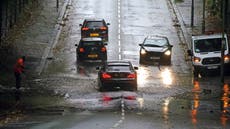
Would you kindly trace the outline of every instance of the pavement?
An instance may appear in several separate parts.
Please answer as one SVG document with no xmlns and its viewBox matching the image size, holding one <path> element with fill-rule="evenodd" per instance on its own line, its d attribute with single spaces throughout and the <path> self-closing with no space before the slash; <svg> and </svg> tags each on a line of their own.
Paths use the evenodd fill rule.
<svg viewBox="0 0 230 129">
<path fill-rule="evenodd" d="M 58 11 L 56 8 L 56 0 L 44 0 L 41 4 L 42 6 L 32 11 L 29 20 L 14 27 L 12 33 L 8 36 L 8 40 L 6 40 L 5 44 L 9 44 L 11 52 L 7 52 L 7 56 L 1 56 L 4 61 L 3 63 L 0 62 L 1 67 L 0 68 L 1 73 L 4 77 L 0 79 L 0 87 L 8 84 L 9 80 L 14 79 L 12 68 L 17 58 L 23 55 L 26 56 L 26 62 L 25 64 L 28 70 L 27 71 L 32 75 L 37 76 L 41 74 L 45 65 L 47 59 L 52 59 L 52 50 L 57 42 L 60 33 L 63 25 L 66 18 L 66 11 L 68 10 L 68 6 L 71 4 L 71 0 L 59 0 L 60 5 Z M 181 32 L 180 36 L 182 41 L 185 45 L 185 47 L 189 46 L 191 34 L 197 34 L 201 33 L 202 25 L 202 4 L 203 0 L 195 0 L 195 4 L 194 27 L 191 27 L 191 0 L 183 0 L 182 2 L 174 3 L 174 0 L 169 0 L 170 3 L 175 14 L 176 14 L 175 19 L 178 23 L 177 23 Z M 206 31 L 218 29 L 214 26 L 207 21 Z M 11 86 L 14 86 L 14 84 L 11 80 Z"/>
</svg>

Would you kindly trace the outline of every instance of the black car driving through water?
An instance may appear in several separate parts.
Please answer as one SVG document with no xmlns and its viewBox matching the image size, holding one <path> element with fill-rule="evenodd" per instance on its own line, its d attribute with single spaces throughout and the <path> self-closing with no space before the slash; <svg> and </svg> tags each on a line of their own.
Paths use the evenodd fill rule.
<svg viewBox="0 0 230 129">
<path fill-rule="evenodd" d="M 139 44 L 140 48 L 140 58 L 139 60 L 140 64 L 147 63 L 159 63 L 165 65 L 169 65 L 171 64 L 171 60 L 172 48 L 173 47 L 169 42 L 168 38 L 164 36 L 148 36 L 144 39 L 143 43 Z"/>
<path fill-rule="evenodd" d="M 137 74 L 136 69 L 137 71 L 138 67 L 131 65 L 133 64 L 129 61 L 117 60 L 113 60 L 115 61 L 105 61 L 101 67 L 97 67 L 98 73 L 98 82 L 99 90 L 101 91 L 116 89 L 128 90 L 135 91 L 137 90 Z"/>
<path fill-rule="evenodd" d="M 77 61 L 79 62 L 89 60 L 95 60 L 106 61 L 107 59 L 107 49 L 106 47 L 107 43 L 103 42 L 101 38 L 84 38 L 80 40 L 79 44 L 75 44 L 76 47 L 77 45 L 76 51 L 77 57 Z"/>
<path fill-rule="evenodd" d="M 108 42 L 108 25 L 111 25 L 108 23 L 106 23 L 104 19 L 98 19 L 95 18 L 91 19 L 85 19 L 83 22 L 83 24 L 80 24 L 81 28 L 81 38 L 94 37 L 99 37 L 103 39 L 103 41 Z"/>
</svg>

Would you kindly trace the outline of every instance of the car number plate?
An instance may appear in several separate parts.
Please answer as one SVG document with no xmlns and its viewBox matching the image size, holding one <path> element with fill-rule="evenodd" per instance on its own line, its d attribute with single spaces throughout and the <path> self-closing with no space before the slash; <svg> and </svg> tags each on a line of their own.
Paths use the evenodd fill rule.
<svg viewBox="0 0 230 129">
<path fill-rule="evenodd" d="M 160 57 L 150 57 L 150 59 L 160 59 Z"/>
<path fill-rule="evenodd" d="M 90 33 L 90 37 L 95 37 L 99 36 L 99 33 Z"/>
<path fill-rule="evenodd" d="M 217 69 L 219 67 L 217 66 L 210 66 L 206 68 L 210 69 Z"/>
<path fill-rule="evenodd" d="M 87 56 L 90 58 L 97 58 L 99 56 L 96 54 L 91 54 Z"/>
</svg>

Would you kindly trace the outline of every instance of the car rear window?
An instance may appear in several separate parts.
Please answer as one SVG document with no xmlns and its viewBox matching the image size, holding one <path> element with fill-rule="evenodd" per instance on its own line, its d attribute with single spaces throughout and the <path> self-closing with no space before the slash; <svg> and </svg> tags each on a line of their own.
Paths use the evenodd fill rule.
<svg viewBox="0 0 230 129">
<path fill-rule="evenodd" d="M 99 21 L 90 21 L 86 23 L 86 26 L 90 28 L 97 27 L 105 26 L 103 24 L 103 22 Z"/>
<path fill-rule="evenodd" d="M 128 72 L 131 70 L 129 65 L 108 65 L 108 66 L 107 70 L 113 72 L 115 71 Z"/>
<path fill-rule="evenodd" d="M 84 42 L 82 43 L 84 47 L 85 46 L 100 46 L 104 44 L 101 42 L 97 42 L 91 41 L 89 42 Z"/>
</svg>

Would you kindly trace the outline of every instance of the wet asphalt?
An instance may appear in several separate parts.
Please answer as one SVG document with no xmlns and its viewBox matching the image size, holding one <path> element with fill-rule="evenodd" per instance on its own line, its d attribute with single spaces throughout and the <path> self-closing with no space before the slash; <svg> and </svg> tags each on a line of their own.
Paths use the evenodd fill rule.
<svg viewBox="0 0 230 129">
<path fill-rule="evenodd" d="M 143 37 L 148 33 L 175 34 L 170 35 L 170 41 L 173 41 L 174 49 L 173 65 L 171 67 L 163 66 L 161 67 L 140 65 L 139 74 L 141 77 L 139 81 L 140 90 L 136 93 L 130 92 L 115 92 L 98 93 L 96 84 L 97 72 L 94 67 L 99 64 L 89 65 L 76 65 L 74 44 L 80 39 L 78 25 L 86 17 L 94 15 L 93 10 L 104 17 L 104 12 L 97 9 L 93 9 L 92 1 L 83 6 L 84 1 L 71 1 L 67 7 L 67 19 L 66 24 L 63 29 L 58 42 L 54 45 L 49 45 L 41 49 L 46 51 L 46 55 L 43 53 L 39 55 L 41 61 L 35 60 L 38 63 L 37 72 L 26 81 L 25 81 L 20 93 L 15 92 L 14 88 L 3 88 L 3 91 L 9 91 L 10 95 L 3 101 L 12 100 L 10 106 L 13 105 L 17 108 L 12 108 L 11 115 L 18 108 L 16 114 L 20 116 L 15 119 L 21 119 L 32 116 L 35 122 L 28 122 L 24 119 L 25 122 L 9 124 L 7 128 L 13 127 L 48 128 L 52 125 L 57 128 L 116 128 L 136 128 L 140 127 L 149 128 L 185 128 L 195 126 L 194 128 L 210 128 L 205 126 L 208 122 L 214 122 L 211 127 L 224 128 L 230 126 L 227 124 L 229 107 L 224 107 L 223 103 L 228 103 L 227 95 L 229 94 L 228 85 L 221 85 L 215 75 L 207 78 L 202 77 L 197 80 L 193 80 L 190 71 L 190 64 L 186 61 L 186 57 L 183 53 L 189 36 L 189 17 L 184 15 L 186 15 L 189 7 L 187 1 L 183 3 L 172 4 L 161 2 L 152 7 L 158 11 L 162 8 L 176 6 L 175 10 L 180 11 L 181 18 L 177 13 L 158 12 L 166 18 L 172 17 L 174 20 L 169 19 L 164 21 L 164 26 L 159 22 L 155 21 L 153 25 L 153 29 L 146 29 L 153 22 L 147 18 L 150 16 L 144 16 L 138 11 L 143 6 L 147 8 L 144 14 L 151 14 L 151 4 L 139 3 L 123 1 L 120 11 L 129 13 L 121 13 L 122 21 L 120 32 L 116 30 L 120 23 L 112 17 L 106 15 L 107 20 L 112 23 L 110 31 L 111 35 L 121 35 L 121 39 L 111 36 L 111 45 L 108 46 L 109 52 L 109 59 L 129 59 L 133 60 L 134 64 L 138 66 L 138 49 L 132 43 L 137 44 L 142 41 Z M 122 110 L 121 101 L 125 102 L 125 111 L 126 122 L 119 123 L 123 118 L 116 112 Z M 101 121 L 109 120 L 108 124 L 104 126 L 100 124 L 99 120 L 94 121 L 91 116 L 98 118 L 105 118 Z M 113 10 L 119 10 L 119 4 L 117 7 L 105 8 L 111 15 L 115 15 Z M 48 122 L 40 121 L 44 117 L 40 114 L 51 114 L 45 118 Z M 68 123 L 61 126 L 53 123 L 69 121 Z M 144 27 L 137 24 L 142 22 L 142 18 L 146 18 Z M 175 21 L 175 19 L 182 19 L 185 24 Z M 59 121 L 51 120 L 56 116 L 60 117 Z M 106 97 L 111 97 L 114 99 L 108 102 Z M 171 84 L 168 79 L 172 75 L 173 77 Z M 126 96 L 135 98 L 135 100 L 129 100 Z M 160 73 L 166 73 L 162 78 Z M 113 110 L 107 114 L 107 109 Z M 175 29 L 171 29 L 172 25 L 175 25 Z M 119 50 L 119 41 L 122 51 Z M 160 16 L 156 15 L 156 17 L 151 19 L 156 19 Z M 115 120 L 110 118 L 115 115 Z M 108 1 L 108 5 L 113 4 Z M 28 65 L 31 63 L 29 58 Z M 91 110 L 84 113 L 85 110 Z M 168 73 L 167 69 L 172 72 Z M 186 121 L 188 118 L 191 122 Z M 162 28 L 159 32 L 158 28 Z M 220 118 L 221 122 L 217 122 Z M 165 81 L 164 76 L 167 76 Z M 6 106 L 6 109 L 11 107 Z M 101 110 L 106 112 L 101 113 Z M 37 119 L 36 114 L 39 114 Z M 153 117 L 156 120 L 152 121 Z M 76 126 L 74 122 L 78 123 Z"/>
</svg>

